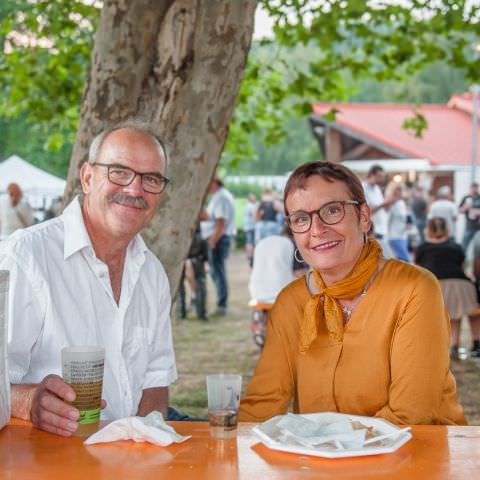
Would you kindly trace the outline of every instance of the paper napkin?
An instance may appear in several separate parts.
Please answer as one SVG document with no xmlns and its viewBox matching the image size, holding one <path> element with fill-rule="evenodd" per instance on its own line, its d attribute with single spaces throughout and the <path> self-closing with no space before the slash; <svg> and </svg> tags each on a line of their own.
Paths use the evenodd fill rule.
<svg viewBox="0 0 480 480">
<path fill-rule="evenodd" d="M 174 429 L 165 422 L 161 413 L 156 410 L 144 417 L 134 416 L 117 420 L 110 423 L 100 430 L 86 439 L 84 443 L 88 445 L 118 441 L 119 440 L 132 440 L 136 442 L 148 442 L 160 446 L 167 446 L 173 443 L 180 443 L 188 440 L 192 436 L 183 436 L 176 433 Z"/>
<path fill-rule="evenodd" d="M 292 414 L 288 414 L 278 422 L 277 426 L 284 435 L 286 441 L 292 439 L 301 444 L 308 447 L 315 447 L 327 443 L 333 443 L 339 449 L 345 448 L 354 449 L 362 448 L 365 441 L 367 431 L 367 427 L 355 429 L 351 421 L 344 419 L 327 424 L 319 424 L 308 419 Z"/>
</svg>

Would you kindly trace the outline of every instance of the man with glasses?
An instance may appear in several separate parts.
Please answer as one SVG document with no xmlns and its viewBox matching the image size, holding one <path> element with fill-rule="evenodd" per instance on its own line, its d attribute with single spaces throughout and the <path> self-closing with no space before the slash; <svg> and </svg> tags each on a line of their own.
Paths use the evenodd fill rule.
<svg viewBox="0 0 480 480">
<path fill-rule="evenodd" d="M 153 410 L 168 411 L 168 387 L 177 377 L 169 316 L 171 300 L 168 279 L 160 262 L 146 246 L 138 232 L 151 221 L 169 181 L 166 177 L 167 155 L 163 144 L 142 125 L 131 124 L 114 127 L 98 135 L 91 144 L 88 161 L 81 166 L 80 175 L 83 197 L 76 197 L 59 217 L 18 232 L 0 247 L 0 269 L 10 270 L 9 321 L 9 373 L 12 386 L 12 416 L 32 420 L 36 427 L 67 437 L 78 429 L 79 411 L 69 404 L 75 397 L 74 391 L 61 378 L 60 352 L 63 347 L 75 345 L 96 345 L 106 348 L 102 419 L 113 419 L 133 415 L 145 415 Z"/>
</svg>

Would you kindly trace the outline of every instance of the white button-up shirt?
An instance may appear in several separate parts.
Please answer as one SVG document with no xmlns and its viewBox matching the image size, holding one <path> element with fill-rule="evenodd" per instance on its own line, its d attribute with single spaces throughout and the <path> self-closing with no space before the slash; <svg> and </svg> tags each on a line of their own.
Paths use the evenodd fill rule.
<svg viewBox="0 0 480 480">
<path fill-rule="evenodd" d="M 366 200 L 368 205 L 373 208 L 378 206 L 384 203 L 384 197 L 381 189 L 377 184 L 371 185 L 367 182 L 363 184 Z M 375 233 L 381 235 L 386 236 L 388 233 L 388 214 L 384 207 L 372 214 L 371 218 L 374 228 Z"/>
<path fill-rule="evenodd" d="M 96 257 L 84 223 L 79 200 L 75 198 L 61 216 L 51 220 L 17 232 L 0 244 L 0 269 L 10 270 L 8 353 L 10 383 L 39 383 L 48 374 L 61 374 L 61 349 L 66 346 L 81 345 L 99 345 L 106 349 L 103 397 L 108 403 L 101 416 L 105 419 L 113 419 L 136 414 L 144 388 L 168 386 L 177 378 L 169 313 L 171 302 L 168 279 L 160 262 L 146 246 L 138 234 L 127 247 L 119 305 L 115 302 L 107 265 Z"/>
<path fill-rule="evenodd" d="M 215 221 L 219 219 L 225 219 L 225 226 L 224 235 L 234 236 L 236 232 L 235 221 L 235 214 L 234 199 L 231 193 L 223 187 L 221 187 L 214 193 L 213 193 L 208 203 L 207 210 L 209 219 L 201 222 L 201 228 L 202 238 L 207 239 L 215 232 Z"/>
</svg>

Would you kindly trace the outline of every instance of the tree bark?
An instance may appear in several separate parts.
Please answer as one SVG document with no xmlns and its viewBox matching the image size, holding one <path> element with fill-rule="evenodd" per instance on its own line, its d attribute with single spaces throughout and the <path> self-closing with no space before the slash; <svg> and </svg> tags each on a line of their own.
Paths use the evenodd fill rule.
<svg viewBox="0 0 480 480">
<path fill-rule="evenodd" d="M 168 175 L 172 181 L 168 188 L 161 208 L 144 234 L 146 241 L 165 266 L 173 290 L 176 290 L 183 260 L 188 252 L 195 226 L 207 189 L 223 148 L 252 37 L 256 0 L 106 0 L 103 7 L 86 85 L 78 130 L 70 164 L 66 194 L 67 201 L 80 191 L 79 170 L 82 163 L 87 160 L 89 144 L 98 132 L 121 121 L 135 119 L 149 123 L 152 129 L 166 142 L 170 160 Z"/>
</svg>

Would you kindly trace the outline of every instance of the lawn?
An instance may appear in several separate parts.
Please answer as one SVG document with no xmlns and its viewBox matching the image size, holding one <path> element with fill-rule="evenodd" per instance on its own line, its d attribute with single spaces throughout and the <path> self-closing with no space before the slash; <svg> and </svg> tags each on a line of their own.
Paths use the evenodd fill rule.
<svg viewBox="0 0 480 480">
<path fill-rule="evenodd" d="M 245 387 L 253 372 L 258 356 L 258 349 L 253 342 L 249 329 L 250 312 L 247 306 L 248 298 L 248 283 L 249 269 L 243 252 L 237 251 L 231 255 L 228 263 L 230 287 L 230 306 L 228 316 L 212 318 L 207 322 L 201 322 L 190 316 L 185 320 L 174 320 L 174 337 L 179 379 L 171 390 L 171 404 L 183 413 L 198 417 L 206 417 L 206 397 L 205 376 L 209 373 L 238 373 L 243 375 Z M 453 362 L 452 369 L 456 377 L 459 396 L 470 424 L 480 425 L 480 360 L 463 360 Z M 209 281 L 209 304 L 213 310 L 215 297 L 213 286 Z M 466 329 L 463 338 L 466 346 L 470 343 Z"/>
</svg>

